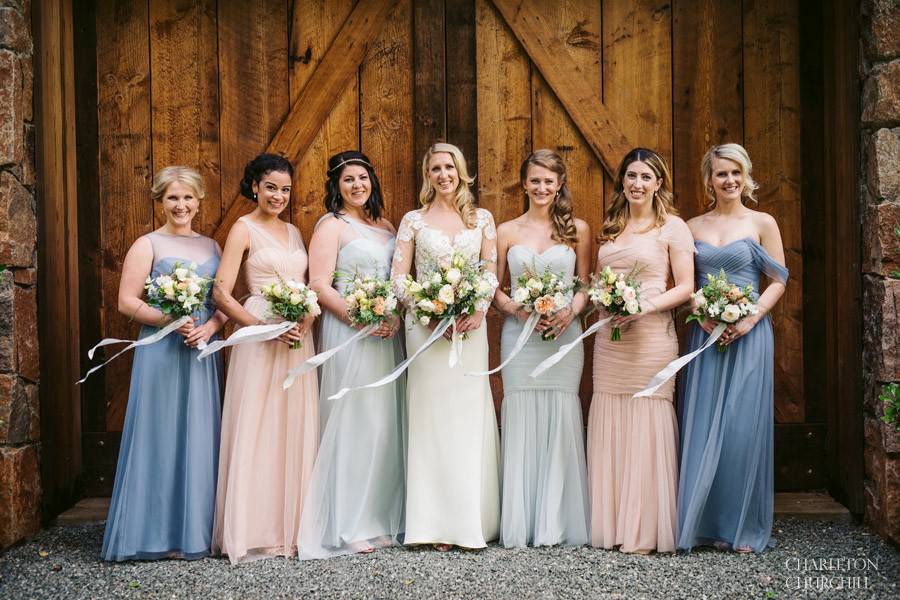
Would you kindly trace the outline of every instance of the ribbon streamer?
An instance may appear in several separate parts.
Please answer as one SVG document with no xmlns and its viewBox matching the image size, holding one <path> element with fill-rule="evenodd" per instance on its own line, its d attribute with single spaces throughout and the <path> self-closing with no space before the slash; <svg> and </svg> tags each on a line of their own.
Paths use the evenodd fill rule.
<svg viewBox="0 0 900 600">
<path fill-rule="evenodd" d="M 329 400 L 336 400 L 341 398 L 349 392 L 363 389 L 376 388 L 391 382 L 398 378 L 419 355 L 426 350 L 438 339 L 442 336 L 451 325 L 455 324 L 455 317 L 441 322 L 434 330 L 426 341 L 416 352 L 401 363 L 389 374 L 372 383 L 355 387 L 343 388 L 338 392 L 329 397 Z"/>
<path fill-rule="evenodd" d="M 198 356 L 198 361 L 225 348 L 239 344 L 267 341 L 274 339 L 280 336 L 295 327 L 296 323 L 289 321 L 273 324 L 255 325 L 243 327 L 233 332 L 231 336 L 225 340 L 219 340 L 208 345 Z"/>
<path fill-rule="evenodd" d="M 651 396 L 667 381 L 676 374 L 679 370 L 690 362 L 717 341 L 724 332 L 727 326 L 725 323 L 719 323 L 710 334 L 705 343 L 698 349 L 686 355 L 680 357 L 672 361 L 654 376 L 648 384 L 646 388 L 633 395 L 634 398 Z"/>
<path fill-rule="evenodd" d="M 289 371 L 283 383 L 283 389 L 288 390 L 291 386 L 296 378 L 316 368 L 344 349 L 348 347 L 360 339 L 371 334 L 379 325 L 371 324 L 360 330 L 350 338 L 344 342 L 333 348 L 315 355 L 307 360 L 305 362 Z"/>
<path fill-rule="evenodd" d="M 449 368 L 454 368 L 457 364 L 461 362 L 462 356 L 462 346 L 463 336 L 458 334 L 457 329 L 456 317 L 453 317 L 450 321 L 452 325 L 451 347 L 448 357 L 448 364 Z"/>
<path fill-rule="evenodd" d="M 92 360 L 96 350 L 101 347 L 118 343 L 126 343 L 130 344 L 121 350 L 101 364 L 90 369 L 83 378 L 76 382 L 76 384 L 82 384 L 91 374 L 100 369 L 113 360 L 125 352 L 134 348 L 149 345 L 157 342 L 161 340 L 171 333 L 192 320 L 192 316 L 183 316 L 167 325 L 152 335 L 146 337 L 138 340 L 127 340 L 112 338 L 105 338 L 88 351 L 88 357 Z"/>
<path fill-rule="evenodd" d="M 482 372 L 469 372 L 464 375 L 472 377 L 490 375 L 499 371 L 505 367 L 524 347 L 531 335 L 534 331 L 540 319 L 541 315 L 536 312 L 532 312 L 529 316 L 524 325 L 522 331 L 517 339 L 515 344 L 507 358 L 499 365 L 493 369 Z"/>
<path fill-rule="evenodd" d="M 586 330 L 574 341 L 560 347 L 558 351 L 541 362 L 531 373 L 529 377 L 536 378 L 544 372 L 559 362 L 574 348 L 582 342 L 582 340 L 597 332 L 601 328 L 612 320 L 614 317 L 609 317 L 600 320 Z"/>
</svg>

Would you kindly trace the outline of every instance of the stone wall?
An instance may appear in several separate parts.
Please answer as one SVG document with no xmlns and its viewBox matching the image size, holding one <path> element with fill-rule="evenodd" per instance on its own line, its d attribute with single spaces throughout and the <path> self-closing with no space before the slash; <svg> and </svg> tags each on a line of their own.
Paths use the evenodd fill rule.
<svg viewBox="0 0 900 600">
<path fill-rule="evenodd" d="M 862 4 L 863 19 L 862 28 L 863 57 L 861 62 L 862 90 L 862 175 L 861 196 L 863 219 L 863 356 L 865 411 L 865 477 L 866 520 L 882 535 L 896 543 L 900 543 L 900 436 L 894 428 L 880 421 L 883 411 L 878 397 L 883 383 L 900 381 L 900 279 L 891 276 L 900 270 L 900 240 L 894 232 L 900 225 L 900 3 L 896 0 L 864 0 Z"/>
<path fill-rule="evenodd" d="M 0 0 L 0 549 L 36 532 L 40 525 L 40 430 L 38 389 L 39 367 L 37 325 L 35 175 L 34 164 L 33 73 L 30 0 Z"/>
</svg>

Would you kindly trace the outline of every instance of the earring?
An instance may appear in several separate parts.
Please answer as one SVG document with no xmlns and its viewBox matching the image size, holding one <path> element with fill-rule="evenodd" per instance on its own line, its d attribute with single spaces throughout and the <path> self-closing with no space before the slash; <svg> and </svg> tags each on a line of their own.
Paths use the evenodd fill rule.
<svg viewBox="0 0 900 600">
<path fill-rule="evenodd" d="M 253 200 L 256 201 L 258 201 L 258 195 L 255 191 L 253 195 Z"/>
</svg>

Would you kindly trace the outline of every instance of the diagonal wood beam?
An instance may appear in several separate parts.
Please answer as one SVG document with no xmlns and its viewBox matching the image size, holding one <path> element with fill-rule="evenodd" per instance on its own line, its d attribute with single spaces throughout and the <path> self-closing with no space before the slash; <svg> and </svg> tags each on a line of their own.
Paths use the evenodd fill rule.
<svg viewBox="0 0 900 600">
<path fill-rule="evenodd" d="M 587 142 L 610 176 L 614 177 L 619 162 L 633 146 L 618 126 L 610 110 L 600 101 L 599 92 L 588 85 L 589 78 L 582 76 L 583 71 L 570 55 L 563 40 L 552 33 L 555 27 L 544 18 L 546 7 L 540 0 L 491 0 L 498 10 L 558 98 Z"/>
<path fill-rule="evenodd" d="M 294 164 L 309 147 L 322 125 L 341 96 L 341 92 L 355 77 L 370 45 L 379 33 L 398 0 L 359 0 L 320 62 L 267 147 L 266 152 L 282 154 Z M 252 210 L 253 204 L 238 194 L 231 201 L 214 234 L 216 240 L 223 245 L 231 227 L 238 218 Z"/>
</svg>

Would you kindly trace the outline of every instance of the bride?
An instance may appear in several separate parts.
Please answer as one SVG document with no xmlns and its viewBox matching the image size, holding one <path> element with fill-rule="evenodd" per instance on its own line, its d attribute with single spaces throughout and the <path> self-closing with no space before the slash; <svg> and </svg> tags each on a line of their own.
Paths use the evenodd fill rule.
<svg viewBox="0 0 900 600">
<path fill-rule="evenodd" d="M 439 339 L 410 365 L 407 377 L 408 421 L 409 425 L 405 544 L 431 543 L 441 552 L 455 545 L 468 548 L 481 548 L 499 535 L 499 449 L 497 424 L 488 377 L 465 377 L 466 372 L 488 370 L 488 346 L 484 316 L 492 298 L 485 299 L 474 314 L 457 319 L 457 334 L 467 333 L 460 362 L 453 368 L 448 367 L 449 340 Z M 439 269 L 456 251 L 472 261 L 484 260 L 486 270 L 496 271 L 496 230 L 490 212 L 475 207 L 470 187 L 473 180 L 467 173 L 464 156 L 456 146 L 439 142 L 428 149 L 423 160 L 423 184 L 419 198 L 423 207 L 406 214 L 400 224 L 391 272 L 398 295 L 405 300 L 401 282 L 414 264 L 419 278 Z M 407 312 L 406 341 L 408 355 L 414 353 L 429 337 L 431 330 L 415 321 Z"/>
</svg>

